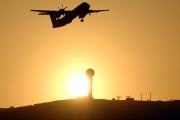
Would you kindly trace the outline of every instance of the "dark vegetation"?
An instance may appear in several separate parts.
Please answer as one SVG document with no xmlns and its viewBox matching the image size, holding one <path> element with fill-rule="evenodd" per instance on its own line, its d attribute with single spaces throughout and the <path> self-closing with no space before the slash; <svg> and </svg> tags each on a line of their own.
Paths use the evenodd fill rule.
<svg viewBox="0 0 180 120">
<path fill-rule="evenodd" d="M 51 102 L 47 103 L 37 104 L 31 106 L 27 106 L 15 108 L 0 109 L 0 120 L 180 120 L 180 101 L 172 101 L 168 102 L 156 101 L 157 102 L 149 101 L 129 101 L 107 100 L 93 100 L 81 99 L 77 99 L 75 100 L 64 100 Z"/>
</svg>

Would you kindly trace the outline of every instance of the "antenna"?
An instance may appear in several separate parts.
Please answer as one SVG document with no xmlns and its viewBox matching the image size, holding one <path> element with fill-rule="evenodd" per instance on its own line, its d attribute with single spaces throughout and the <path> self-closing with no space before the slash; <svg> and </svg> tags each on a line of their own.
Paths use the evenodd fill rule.
<svg viewBox="0 0 180 120">
<path fill-rule="evenodd" d="M 126 96 L 127 98 L 131 98 L 131 96 Z"/>
<path fill-rule="evenodd" d="M 117 99 L 120 100 L 121 96 L 116 96 Z"/>
</svg>

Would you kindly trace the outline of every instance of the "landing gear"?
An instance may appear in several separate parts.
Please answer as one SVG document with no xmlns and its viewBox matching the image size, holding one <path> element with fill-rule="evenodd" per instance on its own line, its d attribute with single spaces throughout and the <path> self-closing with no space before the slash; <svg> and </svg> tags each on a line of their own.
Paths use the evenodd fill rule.
<svg viewBox="0 0 180 120">
<path fill-rule="evenodd" d="M 82 20 L 81 18 L 81 22 L 84 22 L 83 18 Z"/>
</svg>

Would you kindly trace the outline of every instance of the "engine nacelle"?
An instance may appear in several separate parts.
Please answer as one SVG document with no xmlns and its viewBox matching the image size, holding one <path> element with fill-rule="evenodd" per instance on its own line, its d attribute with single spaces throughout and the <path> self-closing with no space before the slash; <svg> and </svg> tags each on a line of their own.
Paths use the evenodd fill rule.
<svg viewBox="0 0 180 120">
<path fill-rule="evenodd" d="M 59 10 L 56 14 L 55 12 L 55 18 L 58 18 L 62 16 L 60 15 L 64 15 L 64 9 Z"/>
<path fill-rule="evenodd" d="M 68 21 L 68 25 L 69 24 L 73 21 L 71 20 L 72 21 Z"/>
<path fill-rule="evenodd" d="M 58 13 L 56 13 L 55 16 L 55 18 L 59 18 L 62 14 Z"/>
</svg>

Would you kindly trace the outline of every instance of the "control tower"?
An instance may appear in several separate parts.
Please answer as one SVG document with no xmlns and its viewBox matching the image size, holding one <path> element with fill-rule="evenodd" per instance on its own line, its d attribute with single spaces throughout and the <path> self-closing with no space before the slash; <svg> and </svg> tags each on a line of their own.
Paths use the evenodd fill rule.
<svg viewBox="0 0 180 120">
<path fill-rule="evenodd" d="M 86 72 L 86 74 L 89 80 L 89 86 L 88 97 L 91 99 L 93 99 L 92 93 L 93 91 L 93 86 L 92 77 L 93 77 L 95 73 L 93 69 L 89 68 Z"/>
</svg>

